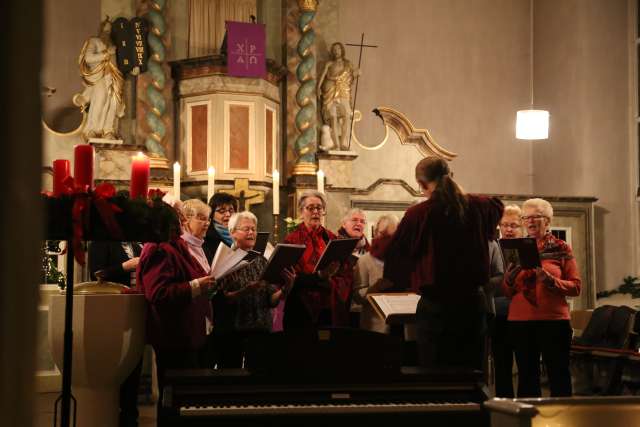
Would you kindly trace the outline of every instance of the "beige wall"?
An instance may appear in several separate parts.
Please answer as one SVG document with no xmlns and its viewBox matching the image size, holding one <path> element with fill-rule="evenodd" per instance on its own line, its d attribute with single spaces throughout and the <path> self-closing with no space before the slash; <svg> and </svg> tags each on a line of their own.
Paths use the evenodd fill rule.
<svg viewBox="0 0 640 427">
<path fill-rule="evenodd" d="M 100 0 L 89 0 L 85 1 L 71 0 L 44 0 L 43 5 L 43 48 L 42 52 L 43 64 L 41 81 L 44 86 L 55 88 L 56 92 L 53 96 L 43 99 L 43 115 L 50 126 L 59 131 L 69 131 L 73 129 L 79 124 L 80 116 L 77 108 L 72 105 L 72 96 L 83 89 L 82 82 L 79 72 L 77 60 L 84 42 L 89 36 L 97 35 L 100 21 Z"/>
<path fill-rule="evenodd" d="M 534 143 L 533 154 L 533 174 L 534 190 L 538 193 L 547 194 L 597 197 L 596 222 L 596 237 L 597 281 L 599 289 L 614 288 L 622 282 L 622 277 L 637 272 L 633 257 L 635 244 L 632 237 L 635 224 L 631 202 L 635 195 L 636 187 L 630 178 L 632 167 L 629 157 L 630 140 L 628 128 L 629 110 L 627 0 L 536 0 L 536 32 L 535 79 L 536 105 L 548 109 L 552 115 L 549 141 Z"/>
<path fill-rule="evenodd" d="M 600 199 L 596 210 L 597 289 L 615 288 L 623 276 L 638 272 L 634 242 L 630 235 L 637 225 L 634 160 L 629 160 L 632 146 L 630 137 L 627 0 L 535 0 L 535 105 L 551 111 L 550 140 L 543 142 L 516 141 L 514 133 L 515 111 L 529 105 L 529 0 L 404 0 L 391 3 L 383 0 L 344 0 L 339 2 L 339 32 L 333 37 L 338 41 L 357 42 L 364 31 L 367 42 L 381 46 L 364 53 L 357 108 L 365 113 L 365 119 L 359 126 L 358 134 L 364 143 L 374 144 L 382 138 L 382 125 L 370 112 L 375 106 L 384 105 L 399 109 L 418 127 L 426 127 L 441 146 L 460 155 L 452 164 L 457 179 L 469 191 L 508 194 L 544 194 L 564 196 L 594 196 Z M 387 148 L 374 153 L 357 150 L 361 156 L 354 163 L 354 174 L 364 181 L 373 179 L 371 171 L 386 178 L 403 177 L 412 185 L 412 160 L 420 157 L 403 147 L 397 163 Z M 358 63 L 357 48 L 348 48 L 347 55 L 352 62 Z"/>
<path fill-rule="evenodd" d="M 167 17 L 171 39 L 171 46 L 168 53 L 168 60 L 175 60 L 187 58 L 188 42 L 188 30 L 189 26 L 188 17 L 188 0 L 173 0 L 168 3 L 167 12 Z"/>
<path fill-rule="evenodd" d="M 467 190 L 497 193 L 527 193 L 532 191 L 530 164 L 530 146 L 514 141 L 515 111 L 528 101 L 528 2 L 509 0 L 406 0 L 391 3 L 383 0 L 344 0 L 339 2 L 339 33 L 333 37 L 338 41 L 358 43 L 363 31 L 366 43 L 380 46 L 364 52 L 357 102 L 357 107 L 365 116 L 359 127 L 358 135 L 363 143 L 371 145 L 380 140 L 383 132 L 379 120 L 370 111 L 377 106 L 388 106 L 405 113 L 415 126 L 428 129 L 439 145 L 460 155 L 452 164 L 456 177 Z M 389 157 L 364 154 L 369 167 L 388 166 Z M 357 65 L 358 48 L 348 47 L 347 57 Z M 401 167 L 410 169 L 412 165 L 404 163 Z M 413 150 L 416 161 L 419 155 Z"/>
<path fill-rule="evenodd" d="M 274 60 L 277 64 L 281 64 L 284 49 L 283 40 L 282 18 L 283 12 L 282 0 L 256 0 L 257 14 L 257 20 L 259 23 L 266 24 L 266 58 Z"/>
</svg>

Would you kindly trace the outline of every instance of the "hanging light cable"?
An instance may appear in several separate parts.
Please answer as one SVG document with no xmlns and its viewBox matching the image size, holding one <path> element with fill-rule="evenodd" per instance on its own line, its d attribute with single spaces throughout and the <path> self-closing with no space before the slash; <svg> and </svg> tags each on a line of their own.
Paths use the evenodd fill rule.
<svg viewBox="0 0 640 427">
<path fill-rule="evenodd" d="M 535 140 L 548 139 L 549 119 L 549 112 L 545 110 L 538 110 L 534 109 L 534 21 L 534 0 L 530 0 L 530 108 L 526 110 L 521 110 L 517 111 L 516 124 L 516 138 L 526 140 Z"/>
</svg>

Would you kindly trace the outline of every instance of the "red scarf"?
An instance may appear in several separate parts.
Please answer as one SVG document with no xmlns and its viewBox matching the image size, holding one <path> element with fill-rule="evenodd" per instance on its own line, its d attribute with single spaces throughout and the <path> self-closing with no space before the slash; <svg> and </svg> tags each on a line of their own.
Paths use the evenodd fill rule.
<svg viewBox="0 0 640 427">
<path fill-rule="evenodd" d="M 309 274 L 313 273 L 316 264 L 324 250 L 328 241 L 337 238 L 333 233 L 321 226 L 314 230 L 310 230 L 303 222 L 284 239 L 285 243 L 298 244 L 304 244 L 306 249 L 296 267 L 297 271 Z M 330 308 L 335 319 L 336 306 L 335 277 L 331 281 L 331 290 L 311 289 L 306 289 L 300 293 L 300 300 L 305 306 L 314 321 L 317 321 L 319 313 L 324 309 Z"/>
<path fill-rule="evenodd" d="M 309 274 L 313 273 L 316 265 L 320 257 L 326 248 L 326 244 L 323 238 L 325 230 L 321 225 L 314 230 L 310 229 L 305 225 L 301 224 L 296 231 L 299 231 L 300 244 L 304 244 L 306 248 L 298 265 L 302 272 Z"/>
</svg>

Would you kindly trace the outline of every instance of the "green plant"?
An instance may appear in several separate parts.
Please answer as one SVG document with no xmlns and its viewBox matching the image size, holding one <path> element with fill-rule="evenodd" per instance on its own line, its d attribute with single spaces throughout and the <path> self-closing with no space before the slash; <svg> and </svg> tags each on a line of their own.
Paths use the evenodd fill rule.
<svg viewBox="0 0 640 427">
<path fill-rule="evenodd" d="M 63 273 L 59 271 L 54 261 L 55 257 L 61 252 L 59 249 L 59 241 L 44 241 L 41 250 L 42 262 L 41 281 L 46 284 L 51 284 L 49 283 L 57 284 L 62 290 L 65 285 L 65 277 Z"/>
<path fill-rule="evenodd" d="M 634 298 L 640 298 L 640 282 L 638 277 L 632 276 L 627 276 L 623 278 L 623 283 L 615 289 L 611 290 L 598 292 L 596 296 L 598 298 L 605 298 L 617 294 L 630 294 Z"/>
</svg>

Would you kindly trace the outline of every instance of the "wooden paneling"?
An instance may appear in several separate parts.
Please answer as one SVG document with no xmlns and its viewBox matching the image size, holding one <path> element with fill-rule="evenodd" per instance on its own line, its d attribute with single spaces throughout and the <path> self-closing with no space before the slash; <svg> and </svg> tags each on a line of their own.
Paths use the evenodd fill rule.
<svg viewBox="0 0 640 427">
<path fill-rule="evenodd" d="M 191 109 L 191 171 L 203 171 L 207 169 L 207 145 L 208 123 L 208 105 L 195 105 L 190 107 Z"/>
<path fill-rule="evenodd" d="M 271 175 L 274 167 L 273 162 L 274 134 L 274 113 L 271 109 L 266 109 L 265 122 L 265 166 L 265 173 Z"/>
<path fill-rule="evenodd" d="M 249 170 L 249 139 L 250 111 L 248 106 L 242 105 L 230 105 L 229 110 L 229 164 L 231 169 L 242 170 Z"/>
</svg>

